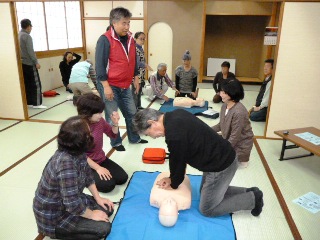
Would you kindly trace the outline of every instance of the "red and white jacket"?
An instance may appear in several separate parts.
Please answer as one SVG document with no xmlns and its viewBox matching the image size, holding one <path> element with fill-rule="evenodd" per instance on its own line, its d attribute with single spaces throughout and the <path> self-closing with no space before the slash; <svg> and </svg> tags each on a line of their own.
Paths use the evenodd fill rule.
<svg viewBox="0 0 320 240">
<path fill-rule="evenodd" d="M 131 33 L 128 33 L 128 38 L 127 42 L 128 50 L 128 55 L 123 45 L 118 38 L 114 31 L 112 27 L 111 29 L 104 34 L 108 38 L 110 45 L 110 51 L 108 64 L 107 69 L 108 81 L 111 86 L 128 89 L 131 83 L 134 76 L 135 67 L 136 63 L 136 52 L 134 39 Z"/>
</svg>

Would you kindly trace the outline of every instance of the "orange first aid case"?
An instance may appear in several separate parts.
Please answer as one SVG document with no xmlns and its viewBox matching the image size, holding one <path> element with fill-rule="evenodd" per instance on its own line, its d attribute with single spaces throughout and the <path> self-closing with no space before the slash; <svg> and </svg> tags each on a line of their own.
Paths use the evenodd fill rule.
<svg viewBox="0 0 320 240">
<path fill-rule="evenodd" d="M 163 164 L 164 162 L 167 157 L 168 153 L 166 153 L 165 149 L 161 148 L 145 148 L 142 156 L 142 160 L 144 163 L 153 164 Z"/>
</svg>

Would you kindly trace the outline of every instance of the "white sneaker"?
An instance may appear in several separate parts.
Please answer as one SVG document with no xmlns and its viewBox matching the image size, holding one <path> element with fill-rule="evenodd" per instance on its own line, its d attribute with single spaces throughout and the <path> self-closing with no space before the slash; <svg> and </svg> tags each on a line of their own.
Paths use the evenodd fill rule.
<svg viewBox="0 0 320 240">
<path fill-rule="evenodd" d="M 47 107 L 43 105 L 36 105 L 38 106 L 33 106 L 34 109 L 46 109 Z"/>
<path fill-rule="evenodd" d="M 249 162 L 239 162 L 239 166 L 238 164 L 239 168 L 247 168 L 249 164 Z"/>
<path fill-rule="evenodd" d="M 66 99 L 69 101 L 73 101 L 73 95 L 68 95 Z"/>
</svg>

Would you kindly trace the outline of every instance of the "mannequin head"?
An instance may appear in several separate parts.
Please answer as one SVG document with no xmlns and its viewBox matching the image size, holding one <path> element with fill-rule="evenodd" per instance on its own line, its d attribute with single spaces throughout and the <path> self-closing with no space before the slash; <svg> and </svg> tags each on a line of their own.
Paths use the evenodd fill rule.
<svg viewBox="0 0 320 240">
<path fill-rule="evenodd" d="M 195 106 L 203 107 L 205 104 L 205 103 L 204 99 L 200 98 L 196 98 L 195 102 L 196 100 Z"/>
<path fill-rule="evenodd" d="M 162 225 L 166 227 L 170 227 L 174 226 L 177 221 L 178 217 L 178 207 L 177 202 L 172 198 L 170 197 L 166 199 L 162 201 L 162 202 L 159 209 L 159 220 Z"/>
</svg>

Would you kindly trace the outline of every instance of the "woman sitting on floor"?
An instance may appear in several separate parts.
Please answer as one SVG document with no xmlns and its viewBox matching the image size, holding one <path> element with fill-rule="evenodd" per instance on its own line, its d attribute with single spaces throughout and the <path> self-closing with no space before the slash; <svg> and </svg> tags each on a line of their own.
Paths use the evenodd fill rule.
<svg viewBox="0 0 320 240">
<path fill-rule="evenodd" d="M 124 184 L 127 180 L 128 176 L 124 169 L 107 157 L 106 158 L 105 153 L 103 150 L 103 134 L 105 134 L 110 138 L 114 138 L 117 136 L 119 127 L 118 128 L 118 123 L 120 118 L 118 112 L 113 112 L 110 117 L 112 122 L 112 126 L 108 123 L 102 117 L 102 113 L 105 107 L 105 103 L 96 95 L 92 93 L 88 93 L 80 96 L 76 103 L 77 107 L 78 114 L 83 116 L 88 119 L 91 132 L 94 139 L 94 148 L 88 151 L 87 152 L 87 156 L 88 162 L 93 171 L 95 181 L 98 191 L 107 193 L 113 190 L 116 185 Z"/>
<path fill-rule="evenodd" d="M 240 100 L 244 98 L 244 90 L 240 82 L 236 79 L 231 79 L 229 82 L 221 86 L 220 95 L 224 103 L 221 108 L 220 117 L 220 122 L 216 125 L 212 127 L 214 131 L 219 132 L 221 131 L 223 138 L 229 141 L 236 152 L 241 166 L 243 167 L 247 167 L 250 156 L 251 150 L 253 146 L 253 133 L 247 110 L 241 102 L 240 104 Z"/>
<path fill-rule="evenodd" d="M 111 232 L 111 225 L 109 221 L 109 217 L 113 212 L 113 203 L 108 199 L 100 197 L 93 178 L 91 170 L 88 164 L 85 152 L 91 149 L 93 145 L 93 141 L 87 120 L 79 116 L 68 118 L 62 125 L 57 138 L 58 144 L 58 149 L 50 159 L 44 169 L 33 200 L 33 208 L 39 233 L 52 238 L 65 239 L 99 239 L 104 238 Z M 91 192 L 92 196 L 83 193 L 85 186 Z"/>
<path fill-rule="evenodd" d="M 191 64 L 191 55 L 189 50 L 186 50 L 186 51 L 182 57 L 183 64 L 177 67 L 175 71 L 175 79 L 176 89 L 180 92 L 176 92 L 176 97 L 185 97 L 185 96 L 195 100 L 197 96 L 196 87 L 197 89 L 197 79 L 198 75 L 197 71 Z"/>
<path fill-rule="evenodd" d="M 68 51 L 64 53 L 63 60 L 62 60 L 59 65 L 60 72 L 62 77 L 62 81 L 68 92 L 73 93 L 71 89 L 69 87 L 69 81 L 71 73 L 71 70 L 74 65 L 80 61 L 81 57 L 81 56 L 73 52 Z M 75 60 L 74 58 L 75 56 Z"/>
</svg>

